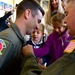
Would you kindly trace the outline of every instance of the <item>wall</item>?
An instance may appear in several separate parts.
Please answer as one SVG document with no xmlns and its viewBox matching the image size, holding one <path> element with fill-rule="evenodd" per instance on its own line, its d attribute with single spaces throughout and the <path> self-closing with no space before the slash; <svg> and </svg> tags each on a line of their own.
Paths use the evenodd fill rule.
<svg viewBox="0 0 75 75">
<path fill-rule="evenodd" d="M 0 1 L 13 5 L 20 2 L 21 1 L 23 0 L 0 0 Z"/>
<path fill-rule="evenodd" d="M 21 1 L 23 0 L 0 0 L 0 2 L 2 2 L 12 5 L 13 7 L 14 8 L 16 4 L 17 4 Z M 6 10 L 0 10 L 0 17 L 2 17 L 4 15 L 5 11 Z M 12 20 L 15 21 L 16 14 L 15 16 L 15 13 L 17 12 L 14 12 L 12 16 Z"/>
</svg>

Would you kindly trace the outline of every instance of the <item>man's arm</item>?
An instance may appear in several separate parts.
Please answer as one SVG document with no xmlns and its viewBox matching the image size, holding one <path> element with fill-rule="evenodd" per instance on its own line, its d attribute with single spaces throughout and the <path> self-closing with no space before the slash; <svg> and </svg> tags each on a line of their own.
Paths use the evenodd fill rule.
<svg viewBox="0 0 75 75">
<path fill-rule="evenodd" d="M 44 69 L 40 68 L 36 60 L 36 57 L 35 57 L 31 46 L 30 45 L 26 45 L 28 46 L 25 46 L 22 50 L 24 56 L 24 60 L 22 65 L 23 67 L 20 75 L 41 75 L 41 74 L 43 70 Z"/>
</svg>

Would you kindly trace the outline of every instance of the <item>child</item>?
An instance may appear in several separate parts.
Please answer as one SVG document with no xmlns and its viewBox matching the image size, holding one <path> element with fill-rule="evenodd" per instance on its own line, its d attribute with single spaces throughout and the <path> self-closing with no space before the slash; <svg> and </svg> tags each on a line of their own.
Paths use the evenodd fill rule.
<svg viewBox="0 0 75 75">
<path fill-rule="evenodd" d="M 37 28 L 35 28 L 30 37 L 30 40 L 26 42 L 28 43 L 26 44 L 30 44 L 34 47 L 32 48 L 37 48 L 41 47 L 44 43 L 43 39 L 44 31 L 44 25 L 40 24 Z"/>
<path fill-rule="evenodd" d="M 67 27 L 65 23 L 64 25 L 63 19 L 64 21 L 64 14 L 60 13 L 55 14 L 51 19 L 51 23 L 52 22 L 54 28 L 53 33 L 52 33 L 48 36 L 47 40 L 44 45 L 40 48 L 36 49 L 34 49 L 34 52 L 35 56 L 43 57 L 44 56 L 48 54 L 50 55 L 50 59 L 49 57 L 50 61 L 49 65 L 56 61 L 58 59 L 62 56 L 64 55 L 64 50 L 67 46 L 69 43 L 69 42 L 72 38 L 73 37 L 69 35 L 67 31 Z"/>
<path fill-rule="evenodd" d="M 39 47 L 43 46 L 44 42 L 44 37 L 43 39 L 44 31 L 44 26 L 45 25 L 41 24 L 36 28 L 35 28 L 32 34 L 31 33 L 31 37 L 30 40 L 25 43 L 28 44 L 29 44 L 33 46 L 33 48 L 41 48 Z M 44 55 L 43 60 L 39 57 L 37 57 L 38 59 L 37 58 L 38 62 L 39 63 L 40 63 L 44 65 L 46 61 L 46 57 L 45 59 L 46 55 L 45 57 Z"/>
</svg>

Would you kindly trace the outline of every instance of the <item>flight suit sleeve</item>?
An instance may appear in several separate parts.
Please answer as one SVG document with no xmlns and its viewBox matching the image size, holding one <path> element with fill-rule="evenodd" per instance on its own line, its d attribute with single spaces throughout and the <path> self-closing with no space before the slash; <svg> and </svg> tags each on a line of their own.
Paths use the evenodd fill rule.
<svg viewBox="0 0 75 75">
<path fill-rule="evenodd" d="M 20 75 L 41 75 L 41 74 L 43 70 L 38 66 L 35 56 L 31 54 L 27 54 L 24 59 L 23 63 L 22 67 L 23 66 L 22 70 Z"/>
<path fill-rule="evenodd" d="M 4 65 L 4 64 L 8 63 L 8 61 L 12 58 L 13 54 L 14 50 L 13 52 L 14 48 L 14 45 L 12 44 L 13 43 L 5 39 L 0 38 L 0 67 L 1 69 Z"/>
</svg>

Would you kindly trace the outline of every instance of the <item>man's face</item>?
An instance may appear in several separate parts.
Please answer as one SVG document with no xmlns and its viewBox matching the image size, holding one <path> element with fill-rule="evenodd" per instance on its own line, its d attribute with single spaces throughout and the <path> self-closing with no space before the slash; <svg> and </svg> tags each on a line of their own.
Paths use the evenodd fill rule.
<svg viewBox="0 0 75 75">
<path fill-rule="evenodd" d="M 67 5 L 65 9 L 65 13 L 66 15 L 64 19 L 64 22 L 67 24 L 68 28 L 68 33 L 73 36 L 75 35 L 75 6 L 72 5 L 74 4 L 70 1 Z"/>
<path fill-rule="evenodd" d="M 41 21 L 42 17 L 43 17 L 41 11 L 39 9 L 37 14 L 38 15 L 36 15 L 33 17 L 31 12 L 31 16 L 30 16 L 27 28 L 28 30 L 27 29 L 27 34 L 31 34 L 36 27 L 38 26 Z"/>
</svg>

